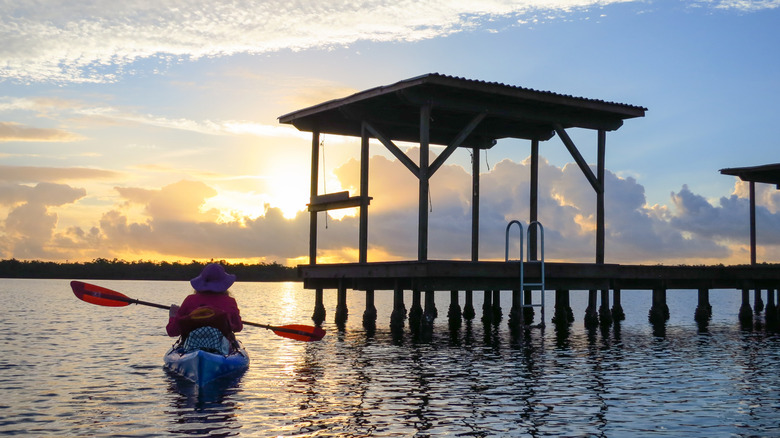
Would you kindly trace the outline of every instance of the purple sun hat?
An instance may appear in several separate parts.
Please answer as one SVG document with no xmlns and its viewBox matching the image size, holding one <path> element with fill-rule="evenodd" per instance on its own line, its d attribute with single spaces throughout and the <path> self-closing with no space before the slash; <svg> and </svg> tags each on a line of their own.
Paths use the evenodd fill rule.
<svg viewBox="0 0 780 438">
<path fill-rule="evenodd" d="M 222 265 L 215 263 L 210 263 L 204 267 L 200 275 L 190 280 L 191 286 L 198 292 L 210 292 L 221 293 L 227 291 L 236 280 L 236 276 L 232 274 L 227 273 Z"/>
</svg>

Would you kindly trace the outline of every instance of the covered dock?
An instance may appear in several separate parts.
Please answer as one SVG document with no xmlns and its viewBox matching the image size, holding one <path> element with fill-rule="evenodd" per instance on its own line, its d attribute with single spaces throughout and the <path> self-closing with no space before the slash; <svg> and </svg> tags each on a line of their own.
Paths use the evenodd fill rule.
<svg viewBox="0 0 780 438">
<path fill-rule="evenodd" d="M 646 288 L 652 290 L 656 319 L 663 319 L 666 288 L 683 287 L 704 291 L 717 287 L 751 288 L 758 287 L 775 288 L 780 284 L 780 273 L 772 269 L 699 267 L 695 269 L 610 265 L 604 264 L 605 210 L 604 200 L 606 135 L 621 127 L 626 120 L 643 117 L 647 109 L 640 106 L 572 96 L 499 83 L 473 80 L 433 73 L 370 89 L 280 116 L 280 122 L 311 133 L 311 175 L 309 264 L 298 266 L 305 288 L 316 290 L 314 321 L 320 323 L 325 317 L 322 296 L 323 289 L 338 289 L 337 324 L 347 319 L 346 294 L 348 289 L 365 291 L 368 300 L 363 322 L 372 323 L 373 293 L 378 290 L 395 291 L 395 303 L 391 326 L 402 324 L 407 315 L 402 291 L 414 291 L 414 303 L 408 316 L 412 325 L 422 311 L 419 294 L 426 292 L 426 313 L 435 313 L 430 307 L 435 291 L 449 291 L 459 314 L 459 290 L 466 293 L 466 309 L 462 314 L 468 318 L 472 291 L 484 291 L 486 299 L 500 290 L 513 290 L 513 301 L 509 324 L 526 325 L 533 316 L 533 290 L 556 290 L 556 320 L 565 324 L 574 318 L 566 313 L 569 290 L 589 290 L 589 304 L 585 317 L 587 324 L 610 323 L 621 313 L 619 298 L 621 288 Z M 544 263 L 542 226 L 530 227 L 528 231 L 529 260 L 524 263 L 484 261 L 479 259 L 479 151 L 493 147 L 498 140 L 508 138 L 528 140 L 531 160 L 529 224 L 545 222 L 538 216 L 539 144 L 554 137 L 559 137 L 593 190 L 596 207 L 596 237 L 593 264 Z M 369 208 L 373 195 L 369 190 L 369 140 L 376 139 L 418 179 L 417 260 L 398 262 L 368 262 Z M 428 260 L 428 208 L 430 179 L 458 147 L 472 150 L 471 261 Z M 359 193 L 319 194 L 318 189 L 320 134 L 332 134 L 361 138 Z M 324 264 L 317 263 L 317 212 L 357 206 L 359 212 L 358 263 Z M 595 174 L 567 132 L 572 127 L 595 131 L 597 159 Z M 395 143 L 401 141 L 419 144 L 419 163 L 413 160 Z M 444 146 L 443 151 L 430 163 L 429 153 L 431 144 Z M 596 312 L 597 291 L 602 293 L 602 307 Z M 614 292 L 614 308 L 608 307 L 610 289 Z"/>
</svg>

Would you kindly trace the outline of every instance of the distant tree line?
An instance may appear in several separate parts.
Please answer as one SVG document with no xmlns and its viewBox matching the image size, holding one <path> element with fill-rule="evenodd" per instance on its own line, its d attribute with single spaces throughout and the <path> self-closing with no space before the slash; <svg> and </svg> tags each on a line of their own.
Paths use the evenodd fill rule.
<svg viewBox="0 0 780 438">
<path fill-rule="evenodd" d="M 14 259 L 0 261 L 0 278 L 82 279 L 115 279 L 138 280 L 189 280 L 197 276 L 208 262 L 193 261 L 189 263 L 169 262 L 111 260 L 99 258 L 89 262 L 69 262 L 61 263 L 41 261 L 22 261 Z M 237 276 L 238 281 L 300 281 L 296 268 L 283 266 L 277 263 L 246 264 L 242 263 L 234 264 L 211 260 L 223 264 L 228 272 Z"/>
</svg>

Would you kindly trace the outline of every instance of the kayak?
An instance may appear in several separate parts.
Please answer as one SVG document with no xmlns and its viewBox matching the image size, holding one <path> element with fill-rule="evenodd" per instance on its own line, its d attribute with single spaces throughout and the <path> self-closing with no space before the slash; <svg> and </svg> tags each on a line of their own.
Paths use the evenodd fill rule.
<svg viewBox="0 0 780 438">
<path fill-rule="evenodd" d="M 195 350 L 187 352 L 176 344 L 164 355 L 164 368 L 191 381 L 199 386 L 203 386 L 217 379 L 238 373 L 248 368 L 250 360 L 246 351 L 239 342 L 239 348 L 233 351 L 227 356 L 202 350 Z"/>
</svg>

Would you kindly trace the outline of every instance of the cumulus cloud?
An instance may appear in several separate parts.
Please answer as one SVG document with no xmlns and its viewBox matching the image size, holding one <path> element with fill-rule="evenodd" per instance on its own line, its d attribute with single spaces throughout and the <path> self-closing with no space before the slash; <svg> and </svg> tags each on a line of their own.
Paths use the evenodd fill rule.
<svg viewBox="0 0 780 438">
<path fill-rule="evenodd" d="M 86 195 L 86 190 L 79 188 L 74 188 L 63 184 L 45 183 L 39 183 L 33 187 L 11 184 L 0 185 L 0 205 L 9 207 L 9 213 L 2 223 L 3 243 L 2 249 L 4 257 L 33 258 L 52 259 L 60 258 L 63 254 L 49 247 L 57 226 L 58 218 L 57 213 L 51 210 L 56 207 L 75 202 Z"/>
<path fill-rule="evenodd" d="M 184 180 L 156 189 L 117 186 L 118 200 L 114 207 L 103 210 L 92 226 L 58 229 L 57 208 L 86 197 L 86 191 L 61 184 L 41 183 L 33 187 L 15 184 L 0 185 L 0 204 L 8 213 L 3 223 L 4 243 L 0 248 L 4 257 L 80 259 L 102 257 L 168 259 L 244 259 L 286 262 L 296 260 L 305 262 L 308 251 L 308 213 L 302 212 L 288 220 L 280 209 L 267 206 L 263 215 L 227 221 L 217 208 L 207 208 L 208 201 L 218 195 L 218 189 L 200 181 Z M 737 182 L 733 193 L 713 204 L 685 186 L 670 195 L 671 208 L 647 204 L 643 186 L 633 178 L 624 178 L 606 171 L 606 262 L 611 263 L 746 263 L 748 200 L 742 195 L 743 185 Z M 595 194 L 576 164 L 558 167 L 542 159 L 540 163 L 539 218 L 545 229 L 545 256 L 548 261 L 595 262 Z M 373 199 L 369 211 L 369 261 L 412 260 L 417 259 L 417 179 L 399 162 L 376 154 L 371 158 L 369 190 Z M 453 164 L 442 166 L 431 180 L 429 212 L 429 259 L 471 259 L 471 174 L 463 168 Z M 506 224 L 514 218 L 526 223 L 529 216 L 529 162 L 501 161 L 481 174 L 480 219 L 480 260 L 500 260 L 504 258 Z M 318 257 L 320 261 L 357 261 L 358 217 L 319 220 Z M 777 257 L 780 240 L 780 214 L 777 210 L 777 191 L 763 188 L 756 191 L 762 200 L 773 202 L 757 206 L 760 257 Z M 352 159 L 333 171 L 343 187 L 356 194 L 359 186 L 359 163 Z M 420 149 L 412 148 L 407 153 L 416 161 Z M 514 245 L 510 254 L 517 258 Z"/>
<path fill-rule="evenodd" d="M 184 3 L 154 2 L 135 0 L 122 2 L 77 0 L 33 1 L 17 1 L 0 3 L 0 13 L 4 18 L 0 24 L 0 77 L 26 82 L 112 82 L 125 75 L 140 71 L 155 72 L 173 63 L 206 57 L 227 56 L 240 53 L 259 54 L 287 49 L 296 50 L 347 45 L 360 40 L 379 41 L 418 41 L 459 32 L 500 17 L 521 19 L 541 13 L 547 15 L 637 0 L 485 0 L 464 2 L 459 0 L 365 0 L 354 2 L 327 0 L 312 2 L 237 0 L 219 2 L 195 0 Z M 777 7 L 778 1 L 719 0 L 703 2 L 706 6 L 749 11 Z"/>
</svg>

